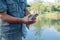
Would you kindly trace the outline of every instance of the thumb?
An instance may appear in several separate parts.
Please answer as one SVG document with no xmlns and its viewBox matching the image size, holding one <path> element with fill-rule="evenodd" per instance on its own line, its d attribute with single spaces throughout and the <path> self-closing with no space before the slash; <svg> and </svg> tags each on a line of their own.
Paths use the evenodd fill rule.
<svg viewBox="0 0 60 40">
<path fill-rule="evenodd" d="M 25 17 L 30 17 L 32 15 L 30 14 L 29 14 Z"/>
</svg>

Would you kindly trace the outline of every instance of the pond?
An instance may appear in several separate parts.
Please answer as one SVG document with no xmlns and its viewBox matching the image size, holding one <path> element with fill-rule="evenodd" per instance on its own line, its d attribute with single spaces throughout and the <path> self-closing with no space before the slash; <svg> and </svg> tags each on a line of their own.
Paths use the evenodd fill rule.
<svg viewBox="0 0 60 40">
<path fill-rule="evenodd" d="M 36 30 L 35 32 L 36 28 L 35 27 L 31 27 L 27 34 L 26 38 L 22 40 L 60 40 L 60 32 L 58 32 L 56 28 L 54 26 L 48 27 L 45 26 L 41 28 L 39 32 L 41 33 L 37 35 L 36 34 Z"/>
</svg>

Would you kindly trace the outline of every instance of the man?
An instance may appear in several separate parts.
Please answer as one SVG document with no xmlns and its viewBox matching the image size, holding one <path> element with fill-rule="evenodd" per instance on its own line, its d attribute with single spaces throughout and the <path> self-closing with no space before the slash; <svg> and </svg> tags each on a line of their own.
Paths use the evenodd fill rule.
<svg viewBox="0 0 60 40">
<path fill-rule="evenodd" d="M 23 24 L 32 24 L 35 23 L 35 19 L 32 20 L 28 20 L 28 17 L 31 16 L 31 14 L 29 14 L 29 11 L 26 8 L 27 6 L 26 0 L 0 0 L 0 40 L 22 40 L 22 35 L 24 34 L 22 33 L 23 31 L 22 31 L 22 28 L 25 28 L 23 27 L 24 25 Z M 28 14 L 26 15 L 26 14 Z M 25 26 L 26 26 L 26 25 Z M 25 30 L 25 29 L 24 30 Z"/>
</svg>

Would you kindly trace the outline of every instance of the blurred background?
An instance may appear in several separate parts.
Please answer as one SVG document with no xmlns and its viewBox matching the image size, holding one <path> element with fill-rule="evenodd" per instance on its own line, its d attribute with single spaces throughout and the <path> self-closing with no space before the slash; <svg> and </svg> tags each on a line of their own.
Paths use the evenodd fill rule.
<svg viewBox="0 0 60 40">
<path fill-rule="evenodd" d="M 31 13 L 38 12 L 39 16 L 38 16 L 36 21 L 38 21 L 36 23 L 31 25 L 30 28 L 30 30 L 28 30 L 27 35 L 25 39 L 26 40 L 60 40 L 60 0 L 29 0 L 27 1 L 30 6 L 29 8 L 28 6 L 28 9 Z"/>
</svg>

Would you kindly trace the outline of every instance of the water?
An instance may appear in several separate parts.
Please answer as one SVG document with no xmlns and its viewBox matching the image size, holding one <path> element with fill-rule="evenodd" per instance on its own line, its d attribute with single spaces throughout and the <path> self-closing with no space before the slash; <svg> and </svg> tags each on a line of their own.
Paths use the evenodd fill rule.
<svg viewBox="0 0 60 40">
<path fill-rule="evenodd" d="M 34 34 L 36 34 L 36 30 L 35 32 L 36 28 L 32 27 L 30 29 L 27 34 L 26 38 L 22 40 L 60 40 L 60 32 L 57 31 L 56 28 L 55 29 L 52 25 L 51 27 L 42 27 L 39 35 L 38 36 Z"/>
</svg>

